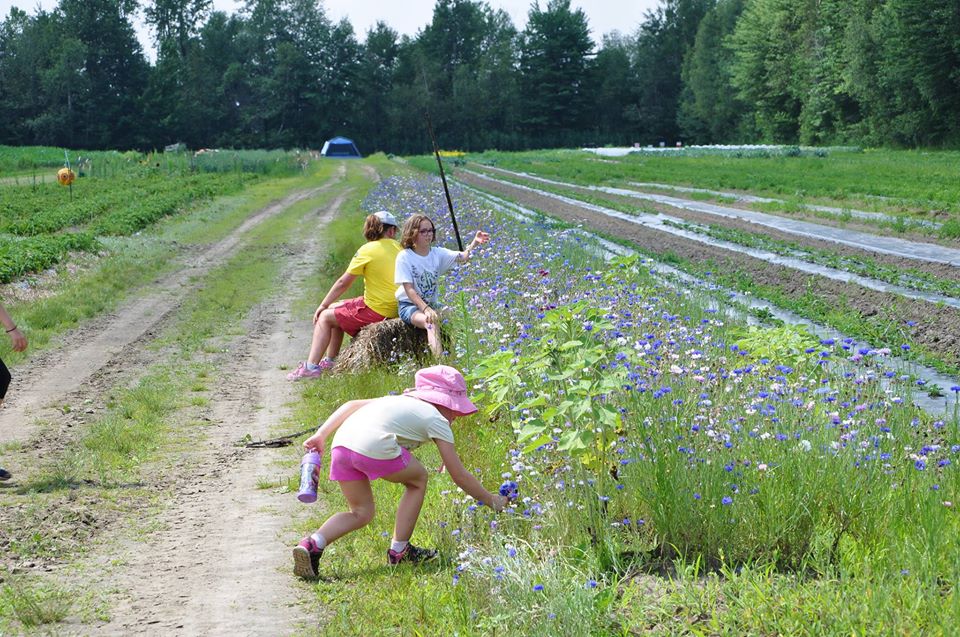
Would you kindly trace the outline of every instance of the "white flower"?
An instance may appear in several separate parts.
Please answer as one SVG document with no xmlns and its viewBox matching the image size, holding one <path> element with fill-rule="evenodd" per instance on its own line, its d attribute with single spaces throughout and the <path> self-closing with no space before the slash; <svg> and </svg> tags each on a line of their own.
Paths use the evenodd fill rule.
<svg viewBox="0 0 960 637">
<path fill-rule="evenodd" d="M 808 452 L 812 450 L 812 445 L 809 440 L 803 439 L 798 443 L 798 447 L 801 451 Z M 833 444 L 835 449 L 838 447 L 838 443 L 834 442 Z"/>
</svg>

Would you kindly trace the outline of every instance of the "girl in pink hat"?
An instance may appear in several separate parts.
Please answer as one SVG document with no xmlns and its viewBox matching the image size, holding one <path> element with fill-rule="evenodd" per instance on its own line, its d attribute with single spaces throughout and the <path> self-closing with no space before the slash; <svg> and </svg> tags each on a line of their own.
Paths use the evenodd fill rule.
<svg viewBox="0 0 960 637">
<path fill-rule="evenodd" d="M 387 564 L 416 563 L 435 558 L 437 551 L 417 547 L 409 543 L 423 503 L 428 475 L 424 466 L 408 451 L 432 440 L 437 446 L 444 464 L 455 484 L 478 501 L 500 512 L 508 498 L 488 492 L 472 473 L 464 467 L 454 446 L 454 436 L 450 426 L 457 417 L 475 413 L 477 409 L 467 396 L 464 378 L 454 367 L 439 365 L 418 370 L 415 377 L 415 388 L 406 390 L 403 395 L 350 401 L 340 406 L 303 445 L 308 450 L 322 453 L 327 449 L 329 436 L 334 436 L 330 448 L 330 479 L 338 482 L 350 510 L 333 514 L 315 533 L 303 538 L 293 550 L 294 574 L 303 577 L 316 577 L 319 560 L 326 546 L 339 538 L 368 524 L 373 518 L 375 506 L 370 482 L 379 478 L 403 485 L 405 489 L 398 503 L 392 543 L 387 552 Z"/>
</svg>

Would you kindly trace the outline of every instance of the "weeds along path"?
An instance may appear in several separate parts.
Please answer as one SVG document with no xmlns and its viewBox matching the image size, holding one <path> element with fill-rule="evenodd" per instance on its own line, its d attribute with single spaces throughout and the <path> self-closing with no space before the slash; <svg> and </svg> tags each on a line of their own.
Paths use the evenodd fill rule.
<svg viewBox="0 0 960 637">
<path fill-rule="evenodd" d="M 90 321 L 63 336 L 58 345 L 46 351 L 16 370 L 14 385 L 3 408 L 3 425 L 0 429 L 0 443 L 28 440 L 36 431 L 35 419 L 60 415 L 59 404 L 74 404 L 106 391 L 124 377 L 130 377 L 162 356 L 162 352 L 145 347 L 159 332 L 204 274 L 227 260 L 250 230 L 294 205 L 331 188 L 345 176 L 343 166 L 330 181 L 315 188 L 297 191 L 255 213 L 222 240 L 193 256 L 180 268 L 156 282 L 147 292 L 127 302 L 116 311 Z"/>
<path fill-rule="evenodd" d="M 246 433 L 256 438 L 270 438 L 295 396 L 296 386 L 286 380 L 280 366 L 303 357 L 306 343 L 302 335 L 310 329 L 303 316 L 294 316 L 289 308 L 304 294 L 304 281 L 311 268 L 304 268 L 301 255 L 317 255 L 321 248 L 316 227 L 327 223 L 342 205 L 346 192 L 324 208 L 304 218 L 299 235 L 309 238 L 298 246 L 278 278 L 286 283 L 278 295 L 263 302 L 253 311 L 242 336 L 227 344 L 215 379 L 216 385 L 206 416 L 212 424 L 203 437 L 180 459 L 168 506 L 151 523 L 158 530 L 105 549 L 92 559 L 95 570 L 106 569 L 98 589 L 117 591 L 110 602 L 112 621 L 86 630 L 86 634 L 123 635 L 293 635 L 306 617 L 297 611 L 298 586 L 289 573 L 289 548 L 295 540 L 287 528 L 298 504 L 292 494 L 259 488 L 258 481 L 269 475 L 289 475 L 291 449 L 248 449 L 234 446 Z M 119 561 L 123 566 L 110 568 L 109 563 Z"/>
<path fill-rule="evenodd" d="M 764 236 L 780 241 L 793 243 L 799 246 L 827 251 L 847 257 L 868 259 L 897 268 L 918 270 L 939 277 L 960 282 L 960 250 L 955 242 L 948 242 L 944 245 L 936 244 L 932 236 L 917 236 L 915 240 L 878 234 L 875 227 L 867 231 L 841 228 L 823 223 L 797 219 L 673 196 L 647 193 L 627 189 L 596 186 L 585 186 L 484 166 L 484 172 L 560 187 L 579 193 L 633 206 L 640 200 L 652 203 L 654 207 L 672 217 L 699 224 L 720 226 Z"/>
<path fill-rule="evenodd" d="M 475 174 L 461 172 L 456 176 L 464 183 L 505 197 L 527 207 L 543 211 L 568 222 L 579 223 L 601 233 L 626 239 L 651 254 L 671 254 L 693 263 L 713 262 L 718 270 L 748 278 L 755 285 L 775 289 L 784 295 L 807 304 L 833 308 L 842 300 L 853 311 L 868 317 L 879 316 L 901 325 L 908 320 L 922 325 L 923 329 L 913 333 L 914 340 L 949 365 L 960 365 L 960 310 L 872 289 L 774 264 L 759 258 L 645 226 L 589 209 L 590 204 L 559 200 L 557 196 Z"/>
</svg>

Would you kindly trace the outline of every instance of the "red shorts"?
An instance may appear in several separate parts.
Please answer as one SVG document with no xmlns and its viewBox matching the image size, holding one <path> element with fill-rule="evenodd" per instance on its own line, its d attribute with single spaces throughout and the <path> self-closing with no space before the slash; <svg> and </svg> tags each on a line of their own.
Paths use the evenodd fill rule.
<svg viewBox="0 0 960 637">
<path fill-rule="evenodd" d="M 412 456 L 408 450 L 401 447 L 401 455 L 392 459 L 374 459 L 344 447 L 338 447 L 332 448 L 329 478 L 334 481 L 374 480 L 404 469 L 409 463 Z"/>
<path fill-rule="evenodd" d="M 362 297 L 349 299 L 334 308 L 335 317 L 340 328 L 346 333 L 353 337 L 364 327 L 368 325 L 383 321 L 385 317 L 366 306 Z"/>
</svg>

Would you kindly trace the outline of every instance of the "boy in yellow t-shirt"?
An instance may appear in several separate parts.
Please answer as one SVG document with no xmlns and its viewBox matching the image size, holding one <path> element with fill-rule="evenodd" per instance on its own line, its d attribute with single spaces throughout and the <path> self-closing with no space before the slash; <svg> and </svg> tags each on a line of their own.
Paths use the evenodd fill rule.
<svg viewBox="0 0 960 637">
<path fill-rule="evenodd" d="M 286 377 L 291 380 L 318 377 L 333 367 L 334 361 L 341 348 L 344 332 L 354 337 L 364 326 L 397 316 L 396 285 L 394 281 L 395 260 L 401 248 L 394 238 L 397 231 L 397 219 L 388 211 L 379 211 L 368 216 L 365 221 L 363 233 L 368 242 L 357 250 L 347 269 L 329 290 L 314 314 L 314 331 L 309 357 Z M 332 305 L 352 284 L 359 275 L 364 278 L 364 295 Z"/>
</svg>

